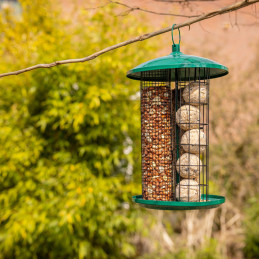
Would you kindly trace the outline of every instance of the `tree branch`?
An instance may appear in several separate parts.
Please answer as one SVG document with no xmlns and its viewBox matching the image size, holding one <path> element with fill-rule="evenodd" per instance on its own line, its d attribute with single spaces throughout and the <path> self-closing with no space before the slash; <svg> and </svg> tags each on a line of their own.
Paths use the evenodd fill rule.
<svg viewBox="0 0 259 259">
<path fill-rule="evenodd" d="M 40 64 L 36 65 L 23 69 L 17 71 L 0 74 L 0 78 L 5 76 L 16 75 L 36 69 L 41 68 L 49 68 L 60 65 L 64 64 L 84 62 L 94 59 L 103 54 L 124 46 L 140 41 L 146 40 L 161 34 L 171 31 L 171 26 L 164 28 L 157 31 L 138 36 L 134 38 L 128 40 L 106 48 L 100 51 L 83 58 L 63 60 L 47 64 Z M 192 25 L 193 24 L 213 17 L 219 15 L 220 15 L 240 9 L 259 2 L 259 0 L 247 0 L 238 2 L 220 9 L 201 15 L 198 17 L 190 19 L 185 22 L 176 25 L 173 29 L 176 29 Z"/>
<path fill-rule="evenodd" d="M 125 16 L 134 11 L 140 11 L 157 15 L 173 16 L 178 17 L 190 18 L 194 17 L 198 17 L 198 15 L 189 15 L 179 14 L 171 13 L 157 12 L 141 8 L 142 7 L 134 6 L 130 6 L 126 4 L 119 2 L 111 0 L 108 0 L 108 2 L 106 4 L 98 6 L 99 7 L 90 8 L 86 8 L 87 10 L 91 10 L 96 9 L 103 8 L 110 4 L 116 4 L 127 8 L 128 10 L 125 11 L 118 15 L 116 16 Z"/>
<path fill-rule="evenodd" d="M 173 3 L 184 3 L 184 4 L 192 2 L 210 2 L 219 1 L 217 0 L 153 0 L 157 2 Z"/>
<path fill-rule="evenodd" d="M 242 26 L 249 26 L 250 27 L 255 26 L 259 26 L 259 22 L 254 22 L 254 23 L 240 24 L 240 23 L 237 25 Z"/>
<path fill-rule="evenodd" d="M 129 9 L 121 14 L 120 15 L 120 16 L 124 16 L 129 14 L 131 12 L 136 11 L 140 11 L 153 14 L 160 15 L 170 16 L 183 17 L 187 18 L 198 17 L 198 15 L 187 15 L 179 14 L 169 13 L 157 12 L 149 10 L 147 10 L 137 6 L 136 7 L 130 6 L 126 4 L 115 1 L 109 0 L 110 3 L 112 3 L 123 6 Z"/>
</svg>

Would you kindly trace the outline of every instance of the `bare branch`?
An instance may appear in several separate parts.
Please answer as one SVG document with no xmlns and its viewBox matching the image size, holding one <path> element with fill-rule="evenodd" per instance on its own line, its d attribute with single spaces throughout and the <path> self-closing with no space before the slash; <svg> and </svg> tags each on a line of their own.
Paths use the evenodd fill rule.
<svg viewBox="0 0 259 259">
<path fill-rule="evenodd" d="M 63 60 L 47 64 L 40 64 L 36 65 L 23 69 L 17 71 L 0 74 L 0 77 L 3 77 L 12 75 L 16 75 L 36 69 L 41 68 L 49 68 L 60 65 L 64 64 L 84 62 L 94 59 L 103 54 L 119 48 L 139 41 L 143 41 L 161 34 L 171 31 L 172 27 L 170 26 L 153 32 L 138 36 L 134 38 L 128 40 L 106 48 L 100 51 L 83 58 Z M 193 24 L 210 18 L 237 10 L 259 2 L 259 0 L 246 0 L 241 2 L 235 3 L 231 5 L 218 10 L 207 13 L 195 18 L 190 19 L 185 22 L 176 25 L 173 29 L 176 29 L 192 25 Z"/>
<path fill-rule="evenodd" d="M 254 22 L 254 23 L 240 24 L 239 22 L 239 26 L 247 26 L 251 27 L 255 26 L 259 26 L 259 22 Z"/>
<path fill-rule="evenodd" d="M 170 16 L 183 17 L 187 18 L 198 17 L 198 15 L 186 15 L 180 14 L 168 13 L 156 12 L 149 10 L 144 9 L 137 6 L 136 7 L 132 7 L 126 4 L 115 1 L 109 0 L 109 2 L 126 7 L 129 9 L 120 15 L 123 16 L 124 16 L 130 13 L 131 12 L 136 11 L 140 11 L 153 14 L 160 15 Z"/>
<path fill-rule="evenodd" d="M 117 16 L 125 16 L 134 11 L 140 11 L 157 15 L 173 16 L 178 17 L 190 18 L 194 17 L 198 17 L 198 15 L 189 15 L 179 14 L 171 13 L 157 12 L 141 8 L 142 7 L 134 6 L 130 6 L 126 4 L 119 2 L 111 0 L 108 0 L 108 3 L 105 4 L 97 7 L 91 8 L 87 8 L 88 10 L 91 9 L 96 9 L 105 7 L 109 4 L 116 4 L 127 8 L 128 9 Z"/>
<path fill-rule="evenodd" d="M 96 7 L 88 8 L 84 8 L 87 10 L 93 10 L 106 7 L 106 6 L 110 4 L 110 1 L 102 5 Z"/>
<path fill-rule="evenodd" d="M 184 4 L 192 2 L 210 2 L 219 1 L 217 0 L 153 0 L 157 2 L 161 2 L 176 3 L 184 3 Z"/>
<path fill-rule="evenodd" d="M 259 17 L 256 13 L 251 13 L 243 11 L 240 11 L 240 13 L 247 15 L 249 15 L 255 18 L 256 19 L 258 19 Z"/>
<path fill-rule="evenodd" d="M 212 33 L 210 32 L 204 28 L 202 24 L 201 23 L 200 21 L 199 24 L 203 31 L 207 33 Z"/>
</svg>

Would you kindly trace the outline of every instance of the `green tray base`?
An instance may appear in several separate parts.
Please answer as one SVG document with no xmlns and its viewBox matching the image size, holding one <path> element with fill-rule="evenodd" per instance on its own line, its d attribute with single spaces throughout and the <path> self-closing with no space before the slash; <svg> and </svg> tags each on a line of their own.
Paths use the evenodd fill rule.
<svg viewBox="0 0 259 259">
<path fill-rule="evenodd" d="M 204 201 L 196 202 L 190 202 L 170 201 L 164 201 L 150 200 L 146 200 L 142 199 L 142 195 L 137 195 L 132 197 L 132 200 L 136 203 L 143 207 L 150 209 L 163 210 L 189 210 L 204 209 L 208 209 L 215 208 L 219 206 L 225 202 L 225 197 L 216 195 L 208 195 L 208 201 L 204 200 L 206 197 L 205 195 L 201 195 L 201 200 L 202 200 Z"/>
</svg>

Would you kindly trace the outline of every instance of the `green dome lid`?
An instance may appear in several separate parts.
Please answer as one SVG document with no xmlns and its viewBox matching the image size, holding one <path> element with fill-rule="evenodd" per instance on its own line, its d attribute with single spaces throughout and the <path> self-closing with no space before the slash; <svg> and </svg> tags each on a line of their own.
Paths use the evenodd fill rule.
<svg viewBox="0 0 259 259">
<path fill-rule="evenodd" d="M 127 78 L 138 80 L 153 81 L 166 81 L 169 79 L 163 77 L 167 73 L 163 73 L 163 70 L 171 70 L 171 81 L 175 81 L 175 72 L 177 68 L 178 73 L 178 77 L 183 81 L 194 80 L 197 71 L 199 71 L 200 79 L 206 79 L 209 72 L 210 78 L 215 78 L 223 76 L 228 74 L 228 68 L 216 62 L 209 59 L 204 58 L 190 55 L 186 55 L 179 51 L 179 45 L 175 44 L 173 47 L 173 52 L 169 55 L 151 60 L 141 64 L 127 72 Z M 150 71 L 150 73 L 143 73 L 141 77 L 141 73 L 146 71 Z M 161 73 L 156 73 L 157 70 L 162 70 Z M 188 72 L 186 74 L 186 68 Z"/>
</svg>

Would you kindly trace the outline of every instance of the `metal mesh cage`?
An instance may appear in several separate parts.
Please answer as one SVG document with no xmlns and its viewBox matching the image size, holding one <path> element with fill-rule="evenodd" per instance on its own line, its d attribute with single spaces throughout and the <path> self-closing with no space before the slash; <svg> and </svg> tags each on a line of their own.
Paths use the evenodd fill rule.
<svg viewBox="0 0 259 259">
<path fill-rule="evenodd" d="M 208 199 L 209 191 L 209 170 L 208 166 L 209 154 L 209 77 L 210 72 L 208 68 L 195 68 L 194 76 L 188 67 L 184 69 L 169 70 L 161 70 L 141 72 L 141 78 L 163 78 L 163 81 L 151 81 L 141 80 L 141 138 L 142 160 L 142 193 L 143 199 L 149 200 L 172 201 L 180 201 L 195 202 Z M 175 83 L 171 85 L 172 72 L 174 73 Z"/>
<path fill-rule="evenodd" d="M 172 93 L 169 80 L 161 82 L 149 81 L 141 81 L 141 133 L 142 155 L 142 186 L 143 184 L 142 193 L 144 199 L 159 200 L 172 200 L 173 196 L 172 159 L 172 122 L 171 118 L 172 98 Z M 152 72 L 143 72 L 143 74 L 147 73 L 151 73 L 155 76 L 159 77 L 163 76 L 169 79 L 169 70 L 158 71 Z"/>
</svg>

